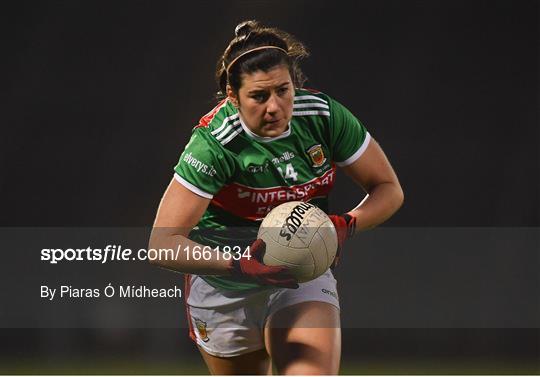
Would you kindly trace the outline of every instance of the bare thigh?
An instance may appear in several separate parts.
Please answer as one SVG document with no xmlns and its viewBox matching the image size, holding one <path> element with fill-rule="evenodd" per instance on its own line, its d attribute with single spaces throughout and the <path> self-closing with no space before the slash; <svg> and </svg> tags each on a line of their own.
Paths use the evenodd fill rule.
<svg viewBox="0 0 540 377">
<path fill-rule="evenodd" d="M 331 304 L 320 302 L 303 302 L 282 309 L 272 315 L 267 322 L 265 329 L 265 339 L 266 347 L 276 368 L 278 374 L 327 375 L 338 374 L 341 352 L 341 334 L 339 314 L 339 310 Z"/>
<path fill-rule="evenodd" d="M 272 374 L 271 362 L 266 350 L 260 350 L 233 357 L 217 357 L 209 354 L 198 346 L 198 348 L 209 370 L 212 375 L 265 375 Z"/>
</svg>

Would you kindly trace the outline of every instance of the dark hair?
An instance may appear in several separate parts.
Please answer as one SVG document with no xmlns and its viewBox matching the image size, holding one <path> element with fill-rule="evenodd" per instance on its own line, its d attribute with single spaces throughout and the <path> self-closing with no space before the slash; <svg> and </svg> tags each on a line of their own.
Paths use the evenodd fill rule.
<svg viewBox="0 0 540 377">
<path fill-rule="evenodd" d="M 309 53 L 303 44 L 287 33 L 276 28 L 265 27 L 253 20 L 239 23 L 235 29 L 235 36 L 231 41 L 218 61 L 216 71 L 216 79 L 219 89 L 217 94 L 218 98 L 224 98 L 226 94 L 226 85 L 230 85 L 235 92 L 241 87 L 241 74 L 246 73 L 252 73 L 259 70 L 266 72 L 275 67 L 281 65 L 287 66 L 295 87 L 302 87 L 306 79 L 299 66 L 300 60 L 307 57 Z M 262 46 L 276 46 L 288 52 L 286 53 L 279 49 L 271 48 L 254 51 L 241 57 L 229 68 L 230 64 L 244 52 Z"/>
</svg>

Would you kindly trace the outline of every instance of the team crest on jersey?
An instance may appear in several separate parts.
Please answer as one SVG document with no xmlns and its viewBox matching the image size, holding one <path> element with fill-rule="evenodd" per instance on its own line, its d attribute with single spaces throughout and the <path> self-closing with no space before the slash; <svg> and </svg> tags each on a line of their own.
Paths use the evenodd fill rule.
<svg viewBox="0 0 540 377">
<path fill-rule="evenodd" d="M 312 166 L 315 167 L 319 167 L 323 165 L 326 161 L 326 158 L 323 151 L 321 144 L 319 144 L 311 147 L 306 151 L 310 157 L 313 164 Z"/>
<path fill-rule="evenodd" d="M 209 341 L 209 339 L 207 331 L 207 323 L 199 319 L 200 318 L 193 317 L 197 330 L 199 333 L 201 340 L 205 342 Z"/>
</svg>

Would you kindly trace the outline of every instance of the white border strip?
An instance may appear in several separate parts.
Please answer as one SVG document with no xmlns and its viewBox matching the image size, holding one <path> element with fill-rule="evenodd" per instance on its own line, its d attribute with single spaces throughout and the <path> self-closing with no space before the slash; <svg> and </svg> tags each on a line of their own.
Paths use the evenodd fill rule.
<svg viewBox="0 0 540 377">
<path fill-rule="evenodd" d="M 212 199 L 214 195 L 205 192 L 195 186 L 184 179 L 176 173 L 175 172 L 174 177 L 178 182 L 191 191 L 196 194 L 200 196 L 208 199 Z"/>
<path fill-rule="evenodd" d="M 230 124 L 218 135 L 214 135 L 216 139 L 218 141 L 224 138 L 231 130 L 237 126 L 239 126 L 240 122 L 239 120 L 236 120 L 234 123 Z"/>
<path fill-rule="evenodd" d="M 225 145 L 229 142 L 239 134 L 243 131 L 243 130 L 241 126 L 239 126 L 225 139 L 220 141 L 221 145 Z"/>
<path fill-rule="evenodd" d="M 222 123 L 220 127 L 211 132 L 212 135 L 215 135 L 221 132 L 225 127 L 230 120 L 233 120 L 239 117 L 239 113 L 236 113 L 232 115 L 225 118 Z"/>
<path fill-rule="evenodd" d="M 317 115 L 319 115 L 330 116 L 330 112 L 326 111 L 293 111 L 292 115 L 295 116 Z"/>
<path fill-rule="evenodd" d="M 328 104 L 329 103 L 325 100 L 316 96 L 312 95 L 302 95 L 300 96 L 295 96 L 294 98 L 295 102 L 297 100 L 315 100 L 320 101 L 326 104 Z"/>
<path fill-rule="evenodd" d="M 348 166 L 354 162 L 364 153 L 368 146 L 371 139 L 369 132 L 366 132 L 366 135 L 363 143 L 357 151 L 350 157 L 344 161 L 342 162 L 335 162 L 336 165 L 340 167 Z"/>
<path fill-rule="evenodd" d="M 292 186 L 283 186 L 261 187 L 257 187 L 249 186 L 236 182 L 232 182 L 232 184 L 246 188 L 255 191 L 262 191 L 274 189 L 284 189 L 293 190 L 302 186 L 304 186 L 308 184 L 317 180 L 321 180 L 325 178 L 332 173 L 335 174 L 335 169 L 330 169 L 325 172 L 321 175 L 313 178 L 310 180 L 306 182 L 297 184 Z"/>
<path fill-rule="evenodd" d="M 318 108 L 329 109 L 329 106 L 321 103 L 302 103 L 298 104 L 294 104 L 293 107 L 294 108 L 311 108 L 309 107 Z"/>
</svg>

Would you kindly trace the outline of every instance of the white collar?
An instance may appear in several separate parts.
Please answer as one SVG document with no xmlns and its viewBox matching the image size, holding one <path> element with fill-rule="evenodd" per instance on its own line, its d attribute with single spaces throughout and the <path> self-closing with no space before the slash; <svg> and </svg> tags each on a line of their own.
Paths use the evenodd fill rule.
<svg viewBox="0 0 540 377">
<path fill-rule="evenodd" d="M 243 129 L 247 135 L 256 140 L 264 143 L 269 142 L 287 137 L 291 134 L 291 122 L 288 123 L 288 127 L 286 131 L 284 131 L 281 135 L 273 137 L 264 137 L 256 134 L 249 129 L 245 124 L 240 113 L 238 113 L 239 115 L 240 123 Z"/>
</svg>

